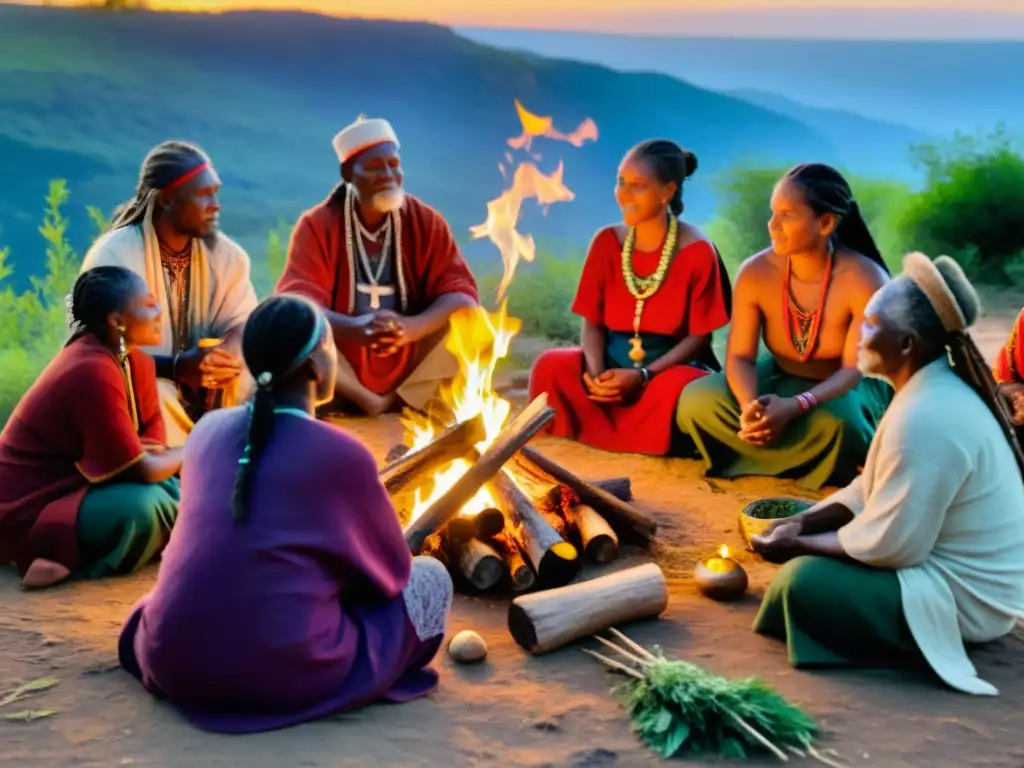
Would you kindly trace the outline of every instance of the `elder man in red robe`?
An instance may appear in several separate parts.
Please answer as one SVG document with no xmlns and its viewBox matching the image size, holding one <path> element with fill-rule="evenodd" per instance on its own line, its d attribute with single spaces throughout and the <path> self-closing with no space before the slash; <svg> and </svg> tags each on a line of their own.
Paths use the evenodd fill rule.
<svg viewBox="0 0 1024 768">
<path fill-rule="evenodd" d="M 341 167 L 342 182 L 327 200 L 302 215 L 291 238 L 287 263 L 276 292 L 302 294 L 325 308 L 340 353 L 335 403 L 375 416 L 406 405 L 423 411 L 441 383 L 457 375 L 458 361 L 444 346 L 450 316 L 457 310 L 478 306 L 477 284 L 457 246 L 447 221 L 435 210 L 404 190 L 397 135 L 387 120 L 361 118 L 337 134 L 333 142 Z"/>
</svg>

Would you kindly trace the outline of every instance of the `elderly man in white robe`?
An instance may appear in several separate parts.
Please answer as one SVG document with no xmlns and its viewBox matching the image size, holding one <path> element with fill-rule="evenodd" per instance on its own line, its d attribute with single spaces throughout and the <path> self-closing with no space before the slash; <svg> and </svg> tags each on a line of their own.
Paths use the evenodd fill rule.
<svg viewBox="0 0 1024 768">
<path fill-rule="evenodd" d="M 904 261 L 904 274 L 879 290 L 866 307 L 859 362 L 863 373 L 890 381 L 896 393 L 874 436 L 861 477 L 802 514 L 778 521 L 751 545 L 768 560 L 786 563 L 769 588 L 753 627 L 758 633 L 787 640 L 790 661 L 796 667 L 927 665 L 950 687 L 974 695 L 996 695 L 997 689 L 978 675 L 964 647 L 1006 636 L 1024 615 L 1024 459 L 992 376 L 966 331 L 979 315 L 979 298 L 958 265 L 950 258 L 909 254 Z"/>
<path fill-rule="evenodd" d="M 154 148 L 143 161 L 137 193 L 115 213 L 111 229 L 96 241 L 85 257 L 82 271 L 105 264 L 128 268 L 143 277 L 161 307 L 163 318 L 163 338 L 161 346 L 144 350 L 155 358 L 168 444 L 174 447 L 183 444 L 195 421 L 210 409 L 232 405 L 249 395 L 252 383 L 241 361 L 240 348 L 243 325 L 258 301 L 251 280 L 251 262 L 243 248 L 219 231 L 219 207 L 217 196 L 222 184 L 208 157 L 198 147 L 170 140 Z"/>
</svg>

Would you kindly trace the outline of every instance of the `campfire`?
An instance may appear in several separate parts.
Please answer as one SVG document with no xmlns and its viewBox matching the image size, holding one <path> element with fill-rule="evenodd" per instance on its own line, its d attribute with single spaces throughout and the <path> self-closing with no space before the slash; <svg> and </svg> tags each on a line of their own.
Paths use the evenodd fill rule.
<svg viewBox="0 0 1024 768">
<path fill-rule="evenodd" d="M 576 576 L 584 561 L 605 562 L 618 556 L 620 540 L 645 544 L 654 536 L 655 524 L 631 506 L 631 484 L 626 477 L 588 483 L 526 444 L 555 416 L 542 395 L 512 419 L 512 405 L 495 391 L 493 381 L 496 365 L 507 356 L 512 340 L 522 327 L 519 320 L 508 315 L 505 296 L 519 261 L 535 259 L 533 238 L 516 230 L 523 201 L 533 198 L 541 206 L 573 200 L 574 195 L 565 185 L 563 163 L 546 176 L 534 163 L 540 156 L 532 154 L 514 170 L 511 187 L 487 205 L 487 221 L 471 230 L 475 238 L 488 237 L 501 252 L 505 272 L 498 290 L 499 308 L 494 312 L 482 307 L 453 315 L 447 345 L 460 363 L 459 375 L 425 413 L 405 411 L 402 420 L 405 430 L 403 443 L 393 448 L 380 478 L 404 515 L 405 538 L 414 554 L 430 554 L 446 564 L 458 584 L 482 592 L 506 584 L 515 592 L 564 586 Z M 597 128 L 589 118 L 569 135 L 556 131 L 551 118 L 534 115 L 515 102 L 524 133 L 507 142 L 512 149 L 531 152 L 533 139 L 542 137 L 577 145 L 597 139 Z M 509 152 L 498 168 L 505 174 L 514 157 Z M 406 507 L 396 501 L 411 498 Z"/>
</svg>

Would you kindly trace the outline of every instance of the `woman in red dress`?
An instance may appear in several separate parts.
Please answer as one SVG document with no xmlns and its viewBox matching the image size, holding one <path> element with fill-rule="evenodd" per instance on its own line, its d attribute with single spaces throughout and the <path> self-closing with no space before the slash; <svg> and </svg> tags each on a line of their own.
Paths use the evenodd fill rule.
<svg viewBox="0 0 1024 768">
<path fill-rule="evenodd" d="M 161 340 L 161 311 L 142 278 L 122 267 L 103 266 L 86 271 L 77 279 L 69 302 L 74 334 L 21 400 L 0 435 L 0 564 L 15 563 L 26 588 L 43 588 L 72 577 L 91 578 L 131 573 L 153 559 L 166 543 L 177 514 L 179 487 L 175 475 L 181 467 L 181 449 L 166 449 L 153 359 L 136 348 L 157 345 Z"/>
<path fill-rule="evenodd" d="M 1019 438 L 1024 439 L 1024 310 L 1021 310 L 1006 342 L 1000 350 L 993 367 L 993 374 L 1001 393 L 1007 401 Z"/>
<path fill-rule="evenodd" d="M 731 291 L 727 273 L 714 244 L 694 226 L 681 221 L 683 181 L 697 169 L 697 157 L 667 140 L 650 140 L 631 149 L 619 168 L 616 196 L 625 223 L 601 229 L 592 240 L 572 310 L 583 319 L 581 348 L 548 350 L 537 359 L 530 376 L 531 398 L 545 391 L 557 413 L 549 433 L 609 451 L 663 455 L 670 449 L 676 404 L 686 384 L 721 368 L 711 349 L 712 333 L 729 323 Z"/>
</svg>

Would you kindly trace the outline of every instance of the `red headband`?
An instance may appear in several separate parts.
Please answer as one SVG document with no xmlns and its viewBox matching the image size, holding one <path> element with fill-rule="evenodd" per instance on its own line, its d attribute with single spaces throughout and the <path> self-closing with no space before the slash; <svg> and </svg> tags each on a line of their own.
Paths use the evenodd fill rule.
<svg viewBox="0 0 1024 768">
<path fill-rule="evenodd" d="M 187 172 L 182 175 L 162 188 L 162 191 L 168 191 L 178 187 L 184 184 L 211 166 L 208 161 L 203 163 Z"/>
</svg>

